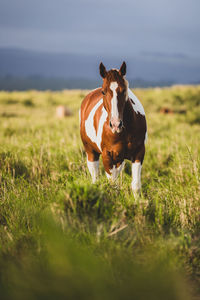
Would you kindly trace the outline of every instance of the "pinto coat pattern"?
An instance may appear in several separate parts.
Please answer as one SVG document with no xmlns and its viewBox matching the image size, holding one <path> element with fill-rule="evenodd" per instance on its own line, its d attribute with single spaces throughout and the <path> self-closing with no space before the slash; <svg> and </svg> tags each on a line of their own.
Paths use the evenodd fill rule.
<svg viewBox="0 0 200 300">
<path fill-rule="evenodd" d="M 145 152 L 145 140 L 147 136 L 147 130 L 145 114 L 143 107 L 141 103 L 128 87 L 128 82 L 125 78 L 126 70 L 126 65 L 124 61 L 119 70 L 113 69 L 107 71 L 102 62 L 99 67 L 101 76 L 103 79 L 103 83 L 102 87 L 91 91 L 84 99 L 81 105 L 80 114 L 80 130 L 81 138 L 87 154 L 87 164 L 94 184 L 98 176 L 99 168 L 99 157 L 101 153 L 106 174 L 109 179 L 115 180 L 123 168 L 125 158 L 132 162 L 132 188 L 134 193 L 138 193 L 141 188 L 141 170 Z"/>
</svg>

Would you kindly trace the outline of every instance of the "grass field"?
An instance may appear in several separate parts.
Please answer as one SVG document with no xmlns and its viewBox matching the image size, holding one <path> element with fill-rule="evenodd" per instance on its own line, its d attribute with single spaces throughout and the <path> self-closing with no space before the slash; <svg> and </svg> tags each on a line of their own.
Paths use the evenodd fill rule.
<svg viewBox="0 0 200 300">
<path fill-rule="evenodd" d="M 135 90 L 145 109 L 147 116 L 149 138 L 142 173 L 142 196 L 135 200 L 131 191 L 131 164 L 127 161 L 123 174 L 114 185 L 107 181 L 101 162 L 101 175 L 97 184 L 92 185 L 86 165 L 86 160 L 79 134 L 78 110 L 86 91 L 41 92 L 37 91 L 17 92 L 0 92 L 0 282 L 0 299 L 112 299 L 181 299 L 200 299 L 200 86 L 175 86 L 171 88 Z M 55 114 L 56 106 L 61 104 L 67 105 L 72 111 L 74 115 L 58 121 Z M 166 114 L 160 112 L 166 107 L 172 113 Z"/>
</svg>

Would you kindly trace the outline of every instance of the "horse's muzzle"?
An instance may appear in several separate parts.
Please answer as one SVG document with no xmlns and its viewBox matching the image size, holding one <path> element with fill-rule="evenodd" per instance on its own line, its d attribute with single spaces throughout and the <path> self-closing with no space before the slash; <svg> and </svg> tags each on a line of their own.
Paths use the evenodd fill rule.
<svg viewBox="0 0 200 300">
<path fill-rule="evenodd" d="M 112 131 L 114 134 L 115 132 L 120 133 L 122 131 L 123 125 L 123 121 L 120 119 L 115 118 L 111 118 L 110 121 L 110 123 L 109 124 Z"/>
</svg>

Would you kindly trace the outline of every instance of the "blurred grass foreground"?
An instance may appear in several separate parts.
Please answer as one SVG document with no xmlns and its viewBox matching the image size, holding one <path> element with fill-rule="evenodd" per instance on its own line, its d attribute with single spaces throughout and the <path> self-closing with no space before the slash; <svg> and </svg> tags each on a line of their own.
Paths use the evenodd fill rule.
<svg viewBox="0 0 200 300">
<path fill-rule="evenodd" d="M 149 139 L 142 174 L 142 185 L 143 193 L 140 199 L 135 200 L 130 189 L 131 177 L 131 165 L 127 162 L 123 174 L 115 185 L 107 182 L 101 163 L 101 177 L 97 184 L 92 185 L 86 165 L 86 157 L 80 140 L 78 114 L 81 101 L 87 92 L 78 90 L 71 91 L 49 92 L 30 91 L 24 92 L 0 92 L 0 264 L 0 299 L 115 299 L 200 299 L 200 138 L 200 86 L 175 86 L 171 88 L 138 89 L 134 91 L 143 104 L 147 115 Z M 56 108 L 60 105 L 66 105 L 72 112 L 71 116 L 61 119 L 55 117 Z"/>
</svg>

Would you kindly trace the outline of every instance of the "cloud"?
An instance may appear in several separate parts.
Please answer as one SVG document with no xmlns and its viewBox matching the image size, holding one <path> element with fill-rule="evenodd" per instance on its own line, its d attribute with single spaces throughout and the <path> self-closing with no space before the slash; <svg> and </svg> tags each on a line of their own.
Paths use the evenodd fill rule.
<svg viewBox="0 0 200 300">
<path fill-rule="evenodd" d="M 138 1 L 128 0 L 104 0 L 100 1 L 88 0 L 16 0 L 1 0 L 0 21 L 0 31 L 1 35 L 0 46 L 15 46 L 37 50 L 96 54 L 124 55 L 129 56 L 142 51 L 165 53 L 182 53 L 185 55 L 198 55 L 200 48 L 200 40 L 197 38 L 200 30 L 200 20 L 199 15 L 200 5 L 200 1 L 196 0 L 176 0 L 172 1 L 162 0 L 142 0 Z"/>
</svg>

